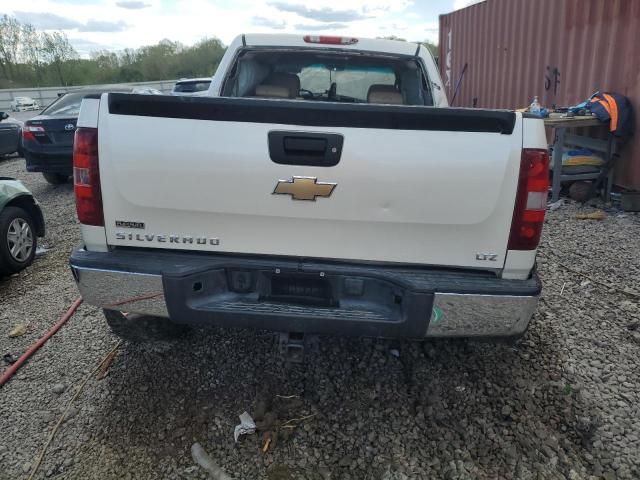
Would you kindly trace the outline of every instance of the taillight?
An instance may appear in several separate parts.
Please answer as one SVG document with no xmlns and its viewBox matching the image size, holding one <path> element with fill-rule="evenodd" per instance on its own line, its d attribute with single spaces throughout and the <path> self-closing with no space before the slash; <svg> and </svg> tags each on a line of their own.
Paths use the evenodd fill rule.
<svg viewBox="0 0 640 480">
<path fill-rule="evenodd" d="M 523 149 L 521 159 L 518 187 L 514 212 L 508 245 L 508 250 L 535 250 L 539 243 L 545 214 L 549 184 L 549 156 L 547 150 L 537 149 Z"/>
<path fill-rule="evenodd" d="M 81 127 L 75 131 L 73 154 L 73 171 L 77 213 L 80 223 L 87 225 L 104 226 L 104 218 L 100 184 L 98 150 L 98 129 Z"/>
<path fill-rule="evenodd" d="M 23 140 L 30 141 L 34 141 L 35 139 L 34 133 L 44 133 L 45 129 L 41 126 L 25 125 L 22 129 L 22 134 Z"/>
<path fill-rule="evenodd" d="M 307 35 L 302 38 L 307 43 L 327 44 L 334 45 L 350 45 L 358 43 L 358 39 L 353 37 L 329 36 L 321 36 Z"/>
</svg>

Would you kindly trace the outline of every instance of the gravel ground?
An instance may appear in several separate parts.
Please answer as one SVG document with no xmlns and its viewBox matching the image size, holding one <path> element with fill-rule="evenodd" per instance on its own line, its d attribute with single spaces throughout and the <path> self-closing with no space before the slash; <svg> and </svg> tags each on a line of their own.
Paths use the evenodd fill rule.
<svg viewBox="0 0 640 480">
<path fill-rule="evenodd" d="M 264 332 L 201 330 L 173 343 L 138 346 L 122 344 L 105 379 L 90 379 L 50 447 L 36 478 L 101 479 L 208 479 L 191 458 L 190 447 L 197 440 L 216 463 L 235 479 L 510 479 L 640 479 L 640 326 L 639 300 L 623 291 L 640 291 L 640 216 L 611 211 L 605 221 L 576 221 L 575 213 L 593 209 L 568 203 L 549 215 L 539 265 L 544 284 L 543 299 L 527 335 L 515 346 L 456 341 L 406 342 L 324 338 L 306 364 L 287 367 L 276 353 L 273 336 Z M 0 479 L 25 478 L 75 388 L 117 342 L 96 309 L 83 305 L 69 323 L 0 391 Z M 44 242 L 50 250 L 22 274 L 0 281 L 0 353 L 19 354 L 60 316 L 78 295 L 66 265 L 69 252 L 79 241 L 70 186 L 50 187 L 37 175 L 25 174 L 22 160 L 0 162 L 0 175 L 21 177 L 43 204 L 49 229 Z M 271 440 L 271 450 L 262 454 L 263 433 L 243 437 L 236 446 L 232 430 L 244 409 L 253 414 Z M 9 340 L 7 331 L 22 320 L 30 322 L 29 334 Z M 589 274 L 590 280 L 561 265 Z"/>
</svg>

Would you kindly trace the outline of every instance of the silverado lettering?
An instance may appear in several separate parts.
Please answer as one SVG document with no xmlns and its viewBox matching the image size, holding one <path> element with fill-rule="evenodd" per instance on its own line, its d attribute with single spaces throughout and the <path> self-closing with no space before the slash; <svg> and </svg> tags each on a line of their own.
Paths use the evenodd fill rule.
<svg viewBox="0 0 640 480">
<path fill-rule="evenodd" d="M 115 232 L 116 240 L 133 240 L 141 242 L 151 242 L 155 241 L 160 242 L 166 242 L 168 237 L 172 243 L 193 243 L 195 238 L 196 243 L 200 245 L 209 245 L 216 246 L 220 244 L 220 242 L 218 238 L 184 236 L 156 234 L 137 234 L 121 232 Z"/>
</svg>

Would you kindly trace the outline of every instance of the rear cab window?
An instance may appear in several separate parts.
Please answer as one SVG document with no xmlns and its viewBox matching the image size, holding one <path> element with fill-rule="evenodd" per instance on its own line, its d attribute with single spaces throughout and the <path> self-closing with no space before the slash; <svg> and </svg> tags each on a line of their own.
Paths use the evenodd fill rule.
<svg viewBox="0 0 640 480">
<path fill-rule="evenodd" d="M 248 48 L 239 53 L 223 84 L 221 96 L 259 98 L 283 98 L 295 100 L 406 105 L 434 105 L 426 74 L 417 58 L 405 56 L 377 55 L 373 53 L 352 52 L 310 49 L 253 49 Z"/>
</svg>

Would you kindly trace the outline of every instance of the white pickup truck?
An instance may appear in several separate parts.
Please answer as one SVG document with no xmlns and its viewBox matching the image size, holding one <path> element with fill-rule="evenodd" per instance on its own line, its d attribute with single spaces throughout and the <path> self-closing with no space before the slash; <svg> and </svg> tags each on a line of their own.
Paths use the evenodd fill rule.
<svg viewBox="0 0 640 480">
<path fill-rule="evenodd" d="M 118 311 L 168 319 L 173 323 L 268 329 L 272 331 L 386 337 L 517 337 L 526 331 L 542 288 L 535 271 L 535 258 L 544 218 L 548 186 L 548 157 L 543 122 L 513 111 L 449 108 L 435 62 L 426 48 L 414 43 L 344 37 L 245 34 L 237 38 L 227 49 L 205 98 L 108 93 L 83 99 L 75 138 L 74 181 L 83 245 L 71 254 L 71 268 L 85 302 L 103 308 L 111 321 Z"/>
</svg>

